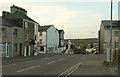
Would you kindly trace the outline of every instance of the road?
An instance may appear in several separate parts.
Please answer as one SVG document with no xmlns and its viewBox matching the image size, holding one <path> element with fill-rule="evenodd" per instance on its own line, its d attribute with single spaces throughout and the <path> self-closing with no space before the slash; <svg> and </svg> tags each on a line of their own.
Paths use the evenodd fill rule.
<svg viewBox="0 0 120 77">
<path fill-rule="evenodd" d="M 94 55 L 92 54 L 79 54 L 75 55 L 74 53 L 74 55 L 62 54 L 56 54 L 52 55 L 48 54 L 49 55 L 43 55 L 45 56 L 41 57 L 42 55 L 35 57 L 24 58 L 5 60 L 3 60 L 3 64 L 2 68 L 3 72 L 2 70 L 3 75 L 55 75 L 59 77 L 61 77 L 63 75 L 116 75 L 117 73 L 112 70 L 112 72 L 109 67 L 107 67 L 101 63 L 105 60 L 105 55 L 103 54 Z"/>
</svg>

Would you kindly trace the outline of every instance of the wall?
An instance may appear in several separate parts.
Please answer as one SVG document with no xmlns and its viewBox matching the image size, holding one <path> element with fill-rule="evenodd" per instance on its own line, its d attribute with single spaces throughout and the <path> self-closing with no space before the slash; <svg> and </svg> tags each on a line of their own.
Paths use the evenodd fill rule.
<svg viewBox="0 0 120 77">
<path fill-rule="evenodd" d="M 100 48 L 100 51 L 99 51 L 101 54 L 104 53 L 104 47 L 103 49 L 104 39 L 104 28 L 102 23 L 101 22 L 100 33 L 100 44 L 99 42 L 100 46 L 99 44 Z"/>
<path fill-rule="evenodd" d="M 55 27 L 53 26 L 52 26 L 47 30 L 47 50 L 49 54 L 50 53 L 57 53 L 57 49 L 59 44 L 59 34 Z M 51 48 L 51 50 L 48 49 L 49 48 Z M 56 47 L 56 48 L 55 49 L 55 47 Z"/>
</svg>

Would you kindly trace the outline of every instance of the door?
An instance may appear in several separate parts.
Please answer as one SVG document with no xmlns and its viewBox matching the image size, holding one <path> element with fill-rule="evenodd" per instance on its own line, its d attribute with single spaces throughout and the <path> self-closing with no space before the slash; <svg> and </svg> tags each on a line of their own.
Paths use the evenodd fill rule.
<svg viewBox="0 0 120 77">
<path fill-rule="evenodd" d="M 27 47 L 25 45 L 24 53 L 24 57 L 28 56 L 26 55 L 26 51 Z"/>
<path fill-rule="evenodd" d="M 22 43 L 20 43 L 20 56 L 22 56 Z"/>
<path fill-rule="evenodd" d="M 9 57 L 10 55 L 10 48 L 9 43 L 6 43 L 6 57 Z"/>
</svg>

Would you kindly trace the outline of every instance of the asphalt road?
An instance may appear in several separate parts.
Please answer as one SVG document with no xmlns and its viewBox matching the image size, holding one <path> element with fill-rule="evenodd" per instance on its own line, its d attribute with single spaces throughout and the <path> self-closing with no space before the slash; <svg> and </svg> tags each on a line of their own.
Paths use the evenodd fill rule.
<svg viewBox="0 0 120 77">
<path fill-rule="evenodd" d="M 115 72 L 111 72 L 110 68 L 105 66 L 101 63 L 105 60 L 105 55 L 103 54 L 98 55 L 88 54 L 69 55 L 65 54 L 53 54 L 55 55 L 51 54 L 53 55 L 42 55 L 35 57 L 12 59 L 7 60 L 3 60 L 2 69 L 2 74 L 5 75 L 55 75 L 59 77 L 61 77 L 63 75 L 111 75 L 116 74 Z"/>
</svg>

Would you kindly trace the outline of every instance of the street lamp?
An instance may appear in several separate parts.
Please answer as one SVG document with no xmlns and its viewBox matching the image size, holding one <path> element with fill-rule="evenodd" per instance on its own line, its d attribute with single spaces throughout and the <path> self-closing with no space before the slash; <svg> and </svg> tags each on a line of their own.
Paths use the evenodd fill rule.
<svg viewBox="0 0 120 77">
<path fill-rule="evenodd" d="M 110 62 L 112 62 L 112 0 L 111 1 L 111 14 L 110 27 L 110 47 L 109 45 L 110 49 L 110 56 L 109 54 L 110 58 Z"/>
</svg>

